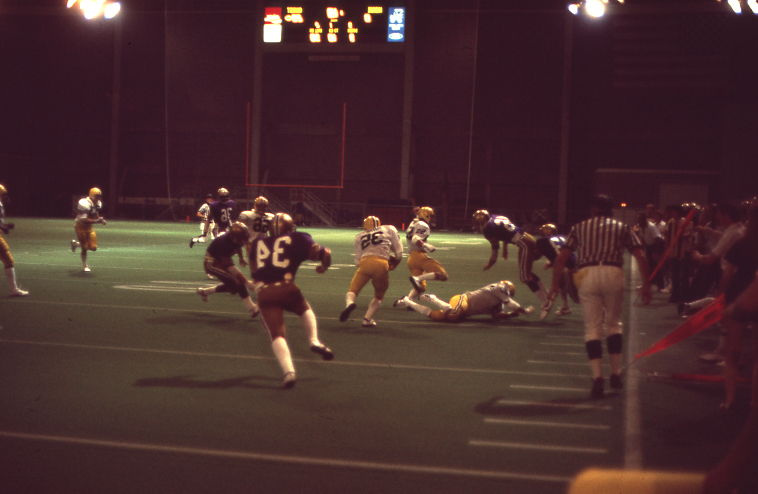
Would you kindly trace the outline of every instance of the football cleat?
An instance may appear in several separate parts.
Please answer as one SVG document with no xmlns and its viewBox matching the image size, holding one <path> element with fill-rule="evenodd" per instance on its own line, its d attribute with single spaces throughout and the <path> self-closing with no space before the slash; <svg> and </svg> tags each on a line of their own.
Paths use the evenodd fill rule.
<svg viewBox="0 0 758 494">
<path fill-rule="evenodd" d="M 610 384 L 611 388 L 616 389 L 621 389 L 623 388 L 623 384 L 620 375 L 611 374 L 610 379 Z"/>
<path fill-rule="evenodd" d="M 71 248 L 72 252 L 75 252 L 77 247 L 78 247 L 78 243 L 77 240 L 73 239 L 71 241 Z"/>
<path fill-rule="evenodd" d="M 265 197 L 260 196 L 254 200 L 253 207 L 254 211 L 260 215 L 263 215 L 267 211 L 269 202 Z"/>
<path fill-rule="evenodd" d="M 198 288 L 197 290 L 197 294 L 201 297 L 204 302 L 208 302 L 209 299 L 208 294 L 206 294 L 203 288 Z"/>
<path fill-rule="evenodd" d="M 381 223 L 378 217 L 374 216 L 369 216 L 364 219 L 363 223 L 363 227 L 365 231 L 367 231 L 372 230 L 381 226 Z"/>
<path fill-rule="evenodd" d="M 395 307 L 399 307 L 403 308 L 404 307 L 408 307 L 408 298 L 409 297 L 405 296 L 403 297 L 398 299 L 394 302 L 393 306 Z"/>
<path fill-rule="evenodd" d="M 421 219 L 427 223 L 431 227 L 435 226 L 434 221 L 435 215 L 434 210 L 430 207 L 426 206 L 420 208 L 416 216 Z"/>
<path fill-rule="evenodd" d="M 249 310 L 251 317 L 254 318 L 260 314 L 260 310 L 258 306 L 257 305 L 253 305 Z"/>
<path fill-rule="evenodd" d="M 341 313 L 339 318 L 340 322 L 345 322 L 349 317 L 352 311 L 356 308 L 356 304 L 354 303 L 350 303 Z"/>
<path fill-rule="evenodd" d="M 189 242 L 189 246 L 191 249 L 196 241 L 195 238 L 191 238 Z"/>
<path fill-rule="evenodd" d="M 535 310 L 533 306 L 529 306 L 523 309 L 523 311 L 524 313 L 528 315 L 534 313 Z"/>
<path fill-rule="evenodd" d="M 9 295 L 11 297 L 23 297 L 28 296 L 29 292 L 24 290 L 18 289 L 14 290 L 16 291 L 11 291 Z"/>
<path fill-rule="evenodd" d="M 284 375 L 283 380 L 283 387 L 286 389 L 290 389 L 294 387 L 296 383 L 296 376 L 294 372 L 288 372 Z"/>
<path fill-rule="evenodd" d="M 474 226 L 477 231 L 482 231 L 485 225 L 489 222 L 490 218 L 490 213 L 486 210 L 477 210 L 473 215 L 473 220 Z"/>
<path fill-rule="evenodd" d="M 560 316 L 565 315 L 571 314 L 572 312 L 571 308 L 567 307 L 562 307 L 556 311 L 556 315 Z"/>
<path fill-rule="evenodd" d="M 554 300 L 550 299 L 548 299 L 548 301 L 542 306 L 541 311 L 539 318 L 540 321 L 544 321 L 547 318 L 554 303 Z"/>
<path fill-rule="evenodd" d="M 415 277 L 410 275 L 409 279 L 414 289 L 420 294 L 424 292 L 425 288 L 421 285 L 419 280 Z"/>
<path fill-rule="evenodd" d="M 329 348 L 322 344 L 312 345 L 309 349 L 314 353 L 321 355 L 323 360 L 328 361 L 334 359 L 334 354 Z"/>
<path fill-rule="evenodd" d="M 377 323 L 372 319 L 368 319 L 364 318 L 363 321 L 362 326 L 365 327 L 373 327 L 377 325 Z"/>
<path fill-rule="evenodd" d="M 599 399 L 604 398 L 604 380 L 601 376 L 593 380 L 593 384 L 591 390 L 591 397 L 594 399 Z"/>
</svg>

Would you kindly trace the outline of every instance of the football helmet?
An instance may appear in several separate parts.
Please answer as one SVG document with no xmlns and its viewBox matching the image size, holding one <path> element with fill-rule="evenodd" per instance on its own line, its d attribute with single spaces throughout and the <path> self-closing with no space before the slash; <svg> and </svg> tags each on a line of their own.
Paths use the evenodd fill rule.
<svg viewBox="0 0 758 494">
<path fill-rule="evenodd" d="M 375 216 L 369 216 L 364 219 L 363 223 L 363 227 L 365 231 L 372 230 L 381 226 L 381 224 L 379 218 Z"/>
<path fill-rule="evenodd" d="M 218 199 L 221 203 L 225 203 L 229 201 L 230 195 L 229 191 L 225 188 L 222 188 L 218 189 L 217 194 Z"/>
<path fill-rule="evenodd" d="M 473 220 L 476 231 L 482 231 L 484 227 L 489 221 L 491 217 L 490 213 L 486 210 L 477 210 L 473 215 Z"/>
<path fill-rule="evenodd" d="M 6 194 L 7 194 L 7 190 L 1 183 L 0 185 L 0 197 Z"/>
<path fill-rule="evenodd" d="M 540 228 L 540 233 L 544 236 L 549 236 L 554 235 L 557 233 L 557 229 L 555 225 L 548 223 L 543 225 Z"/>
<path fill-rule="evenodd" d="M 90 189 L 88 197 L 94 202 L 98 201 L 102 199 L 102 193 L 100 189 L 96 187 L 94 187 Z"/>
<path fill-rule="evenodd" d="M 430 207 L 426 206 L 420 208 L 417 214 L 418 218 L 419 218 L 426 222 L 430 227 L 434 226 L 434 219 L 435 215 L 434 210 Z"/>
<path fill-rule="evenodd" d="M 294 221 L 287 213 L 276 213 L 269 224 L 269 232 L 272 237 L 278 237 L 294 231 Z"/>
<path fill-rule="evenodd" d="M 264 214 L 267 210 L 269 202 L 265 197 L 260 196 L 254 200 L 253 206 L 254 211 L 260 215 Z"/>
<path fill-rule="evenodd" d="M 507 280 L 503 280 L 499 282 L 500 288 L 503 291 L 507 292 L 510 297 L 511 295 L 511 297 L 515 295 L 515 289 L 516 291 L 515 285 L 511 282 Z"/>
<path fill-rule="evenodd" d="M 228 232 L 228 233 L 234 242 L 241 245 L 246 243 L 249 238 L 249 231 L 244 223 L 237 221 L 232 224 Z"/>
</svg>

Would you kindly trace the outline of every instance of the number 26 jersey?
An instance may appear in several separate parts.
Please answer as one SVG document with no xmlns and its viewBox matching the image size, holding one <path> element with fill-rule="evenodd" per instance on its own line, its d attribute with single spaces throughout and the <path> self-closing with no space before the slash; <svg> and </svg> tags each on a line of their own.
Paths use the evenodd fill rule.
<svg viewBox="0 0 758 494">
<path fill-rule="evenodd" d="M 403 248 L 396 228 L 391 225 L 383 225 L 374 229 L 362 232 L 356 235 L 354 243 L 355 259 L 355 264 L 359 265 L 361 258 L 369 256 L 377 257 L 388 260 L 393 252 L 397 258 L 401 258 L 403 253 Z"/>
</svg>

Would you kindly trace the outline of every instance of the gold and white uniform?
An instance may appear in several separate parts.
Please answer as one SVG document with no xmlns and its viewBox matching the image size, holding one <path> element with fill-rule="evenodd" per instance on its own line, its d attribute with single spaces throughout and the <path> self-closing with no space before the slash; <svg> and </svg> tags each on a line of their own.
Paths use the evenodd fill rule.
<svg viewBox="0 0 758 494">
<path fill-rule="evenodd" d="M 97 248 L 97 239 L 92 224 L 83 222 L 84 219 L 95 219 L 99 217 L 102 209 L 102 201 L 93 202 L 89 197 L 85 197 L 78 202 L 77 209 L 77 215 L 75 221 L 75 229 L 79 243 L 83 249 L 95 251 Z"/>
<path fill-rule="evenodd" d="M 403 248 L 396 228 L 391 225 L 383 225 L 371 230 L 361 232 L 357 234 L 354 241 L 355 263 L 358 268 L 351 282 L 349 291 L 357 295 L 368 282 L 372 281 L 375 291 L 375 296 L 381 300 L 389 286 L 389 260 L 392 254 L 399 260 L 403 255 Z"/>
</svg>

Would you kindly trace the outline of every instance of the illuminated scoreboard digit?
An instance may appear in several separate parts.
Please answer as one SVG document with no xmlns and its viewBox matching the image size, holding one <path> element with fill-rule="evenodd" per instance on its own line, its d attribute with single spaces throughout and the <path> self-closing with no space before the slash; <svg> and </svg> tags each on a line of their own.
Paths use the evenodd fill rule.
<svg viewBox="0 0 758 494">
<path fill-rule="evenodd" d="M 279 4 L 266 6 L 264 15 L 263 40 L 266 43 L 340 44 L 401 43 L 405 41 L 406 8 L 397 1 L 393 5 L 365 4 L 344 1 L 340 3 L 316 2 Z"/>
</svg>

